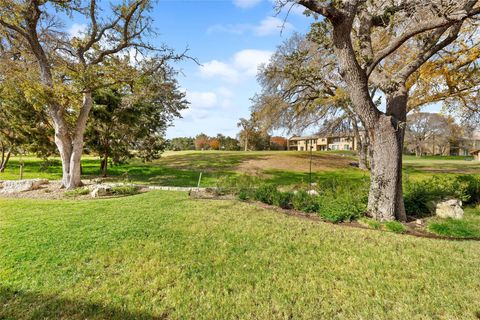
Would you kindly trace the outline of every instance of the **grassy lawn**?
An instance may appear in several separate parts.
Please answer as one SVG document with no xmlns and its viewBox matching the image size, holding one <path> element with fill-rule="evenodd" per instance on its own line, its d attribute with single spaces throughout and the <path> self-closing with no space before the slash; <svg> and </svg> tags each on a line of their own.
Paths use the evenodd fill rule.
<svg viewBox="0 0 480 320">
<path fill-rule="evenodd" d="M 333 319 L 477 319 L 480 314 L 479 242 L 451 242 L 418 238 L 377 231 L 346 228 L 285 216 L 271 211 L 232 201 L 193 201 L 183 193 L 151 192 L 127 198 L 78 202 L 66 201 L 0 200 L 0 319 L 247 319 Z"/>
<path fill-rule="evenodd" d="M 305 152 L 235 152 L 213 151 L 200 152 L 194 151 L 166 152 L 162 158 L 151 163 L 144 163 L 134 160 L 127 164 L 111 167 L 109 171 L 110 180 L 118 181 L 125 180 L 145 184 L 179 186 L 196 186 L 201 172 L 202 174 L 201 186 L 215 186 L 219 178 L 227 176 L 232 176 L 242 173 L 261 175 L 263 180 L 280 185 L 291 185 L 309 182 L 309 154 Z M 407 179 L 421 179 L 437 174 L 480 174 L 480 162 L 466 161 L 464 157 L 449 157 L 445 159 L 434 157 L 418 158 L 406 155 L 404 163 L 404 172 Z M 314 161 L 312 179 L 314 181 L 335 177 L 351 179 L 361 179 L 368 174 L 348 165 L 349 162 L 355 162 L 355 157 L 345 151 L 341 152 L 315 152 L 313 156 Z M 61 179 L 61 164 L 58 158 L 51 159 L 46 165 L 42 160 L 32 157 L 24 157 L 24 178 L 38 178 Z M 96 178 L 100 176 L 99 160 L 91 156 L 84 156 L 82 163 L 84 178 Z M 11 161 L 5 173 L 0 173 L 0 180 L 19 179 L 20 159 L 15 157 Z M 245 170 L 251 167 L 255 170 Z"/>
</svg>

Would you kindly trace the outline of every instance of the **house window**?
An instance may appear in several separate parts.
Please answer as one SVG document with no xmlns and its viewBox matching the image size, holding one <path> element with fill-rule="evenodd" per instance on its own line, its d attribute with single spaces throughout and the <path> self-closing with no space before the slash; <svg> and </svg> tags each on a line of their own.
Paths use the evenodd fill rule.
<svg viewBox="0 0 480 320">
<path fill-rule="evenodd" d="M 344 150 L 350 150 L 350 146 L 347 144 L 344 145 Z"/>
<path fill-rule="evenodd" d="M 302 147 L 304 146 L 300 147 L 300 151 L 304 151 L 304 147 Z"/>
</svg>

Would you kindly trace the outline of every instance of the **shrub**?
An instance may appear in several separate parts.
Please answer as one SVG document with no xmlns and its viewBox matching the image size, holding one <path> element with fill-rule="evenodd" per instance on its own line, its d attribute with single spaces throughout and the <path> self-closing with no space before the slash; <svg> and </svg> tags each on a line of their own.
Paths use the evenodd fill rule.
<svg viewBox="0 0 480 320">
<path fill-rule="evenodd" d="M 253 198 L 251 190 L 247 189 L 240 189 L 237 195 L 240 200 L 245 201 Z"/>
<path fill-rule="evenodd" d="M 333 223 L 337 223 L 354 220 L 358 218 L 361 213 L 359 209 L 354 202 L 348 202 L 348 199 L 337 198 L 338 199 L 321 197 L 319 199 L 320 206 L 319 211 L 319 215 L 325 220 Z"/>
<path fill-rule="evenodd" d="M 299 211 L 302 211 L 307 213 L 311 213 L 318 212 L 319 210 L 319 203 L 317 197 L 312 196 L 307 193 L 306 191 L 302 190 L 301 191 L 297 191 L 293 196 L 292 201 L 293 208 Z"/>
<path fill-rule="evenodd" d="M 277 187 L 273 185 L 265 184 L 257 188 L 254 193 L 254 199 L 261 202 L 271 205 L 273 204 L 275 198 L 279 192 L 277 191 Z"/>
<path fill-rule="evenodd" d="M 359 218 L 359 223 L 368 227 L 372 229 L 378 230 L 381 229 L 382 226 L 381 223 L 373 219 L 365 218 L 361 218 L 360 220 Z"/>
<path fill-rule="evenodd" d="M 88 195 L 90 191 L 89 190 L 88 188 L 82 187 L 80 188 L 76 188 L 72 190 L 69 190 L 65 191 L 64 195 L 68 197 L 76 197 L 84 195 Z"/>
<path fill-rule="evenodd" d="M 127 185 L 122 185 L 120 186 L 115 186 L 111 188 L 111 193 L 114 195 L 132 195 L 137 194 L 139 193 L 139 189 L 137 186 Z"/>
<path fill-rule="evenodd" d="M 284 209 L 290 209 L 292 206 L 293 193 L 289 192 L 279 192 L 277 191 L 274 195 L 273 200 L 273 204 L 280 207 Z"/>
<path fill-rule="evenodd" d="M 401 223 L 397 221 L 391 221 L 385 223 L 385 228 L 390 231 L 396 233 L 402 233 L 406 232 L 406 227 Z"/>
<path fill-rule="evenodd" d="M 466 204 L 475 204 L 480 202 L 480 178 L 469 175 L 462 175 L 455 177 L 436 177 L 416 182 L 406 181 L 404 193 L 405 206 L 407 213 L 420 217 L 432 212 L 432 202 L 438 201 L 447 198 L 456 198 L 461 200 Z"/>
</svg>

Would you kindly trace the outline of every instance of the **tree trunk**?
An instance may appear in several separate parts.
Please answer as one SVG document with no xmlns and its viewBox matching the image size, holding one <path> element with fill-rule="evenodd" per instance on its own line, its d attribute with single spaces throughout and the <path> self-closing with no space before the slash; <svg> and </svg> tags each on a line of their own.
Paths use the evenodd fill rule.
<svg viewBox="0 0 480 320">
<path fill-rule="evenodd" d="M 4 157 L 4 150 L 2 147 L 2 162 L 0 164 L 0 171 L 2 174 L 5 170 L 11 156 L 12 148 L 10 148 L 6 155 L 6 157 Z"/>
<path fill-rule="evenodd" d="M 366 137 L 361 137 L 358 127 L 357 120 L 356 118 L 353 118 L 352 124 L 355 138 L 356 141 L 357 139 L 357 151 L 358 155 L 359 167 L 362 170 L 368 170 L 368 159 L 367 155 L 368 149 L 366 139 Z"/>
<path fill-rule="evenodd" d="M 103 177 L 107 177 L 108 169 L 108 155 L 109 154 L 105 153 L 102 160 L 101 161 L 101 172 Z"/>
<path fill-rule="evenodd" d="M 398 129 L 391 116 L 383 115 L 380 119 L 378 126 L 371 134 L 371 148 L 373 152 L 373 165 L 371 167 L 371 183 L 368 202 L 368 213 L 375 219 L 381 221 L 389 221 L 397 219 L 403 221 L 407 220 L 404 207 L 402 187 L 402 144 L 403 134 Z"/>
<path fill-rule="evenodd" d="M 51 116 L 54 121 L 55 137 L 55 142 L 59 151 L 62 161 L 62 187 L 69 189 L 73 189 L 82 186 L 83 184 L 81 180 L 81 158 L 83 150 L 84 134 L 89 113 L 93 104 L 92 93 L 87 91 L 84 95 L 83 103 L 77 118 L 73 140 L 69 133 L 60 108 L 52 109 Z"/>
<path fill-rule="evenodd" d="M 370 148 L 373 152 L 371 166 L 371 185 L 369 194 L 368 211 L 371 216 L 380 221 L 388 221 L 396 219 L 406 220 L 402 189 L 402 156 L 404 129 L 400 127 L 406 117 L 406 110 L 407 94 L 404 86 L 398 87 L 393 87 L 387 98 L 387 112 L 383 113 L 379 111 L 373 102 L 368 87 L 368 77 L 357 61 L 350 35 L 355 14 L 351 14 L 334 21 L 333 38 L 335 52 L 340 66 L 340 74 L 347 84 L 352 106 L 363 122 L 368 133 L 370 141 Z"/>
</svg>

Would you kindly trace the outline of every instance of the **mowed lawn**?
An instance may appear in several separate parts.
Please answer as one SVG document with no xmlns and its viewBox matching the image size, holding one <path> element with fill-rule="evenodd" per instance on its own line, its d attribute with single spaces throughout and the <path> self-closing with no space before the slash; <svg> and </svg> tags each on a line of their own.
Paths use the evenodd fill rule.
<svg viewBox="0 0 480 320">
<path fill-rule="evenodd" d="M 202 174 L 201 186 L 215 187 L 222 177 L 234 176 L 240 174 L 247 174 L 261 177 L 265 181 L 280 185 L 292 185 L 310 182 L 309 168 L 311 155 L 307 152 L 262 151 L 254 152 L 198 151 L 184 151 L 182 152 L 166 152 L 160 159 L 150 163 L 143 163 L 137 160 L 133 160 L 128 163 L 109 168 L 109 176 L 106 180 L 117 181 L 127 181 L 144 184 L 157 185 L 180 186 L 186 187 L 197 186 L 200 174 Z M 480 162 L 466 161 L 464 157 L 428 157 L 418 158 L 406 155 L 404 162 L 404 174 L 406 179 L 422 179 L 433 175 L 456 174 L 480 174 Z M 314 152 L 312 159 L 312 181 L 334 178 L 344 178 L 358 180 L 369 176 L 368 174 L 352 166 L 358 160 L 351 152 L 343 151 L 335 152 Z M 23 178 L 46 178 L 56 180 L 61 178 L 61 164 L 59 159 L 54 158 L 46 162 L 40 159 L 32 157 L 26 157 L 22 159 L 15 157 L 11 161 L 5 172 L 0 174 L 0 180 L 18 179 L 20 175 L 20 163 L 23 163 Z M 92 179 L 100 177 L 100 161 L 94 156 L 84 156 L 82 162 L 84 179 Z"/>
<path fill-rule="evenodd" d="M 425 239 L 377 231 L 356 229 L 310 221 L 233 201 L 190 200 L 186 193 L 151 192 L 118 199 L 83 201 L 0 200 L 0 319 L 478 319 L 480 315 L 480 243 L 472 241 L 459 242 Z"/>
</svg>

